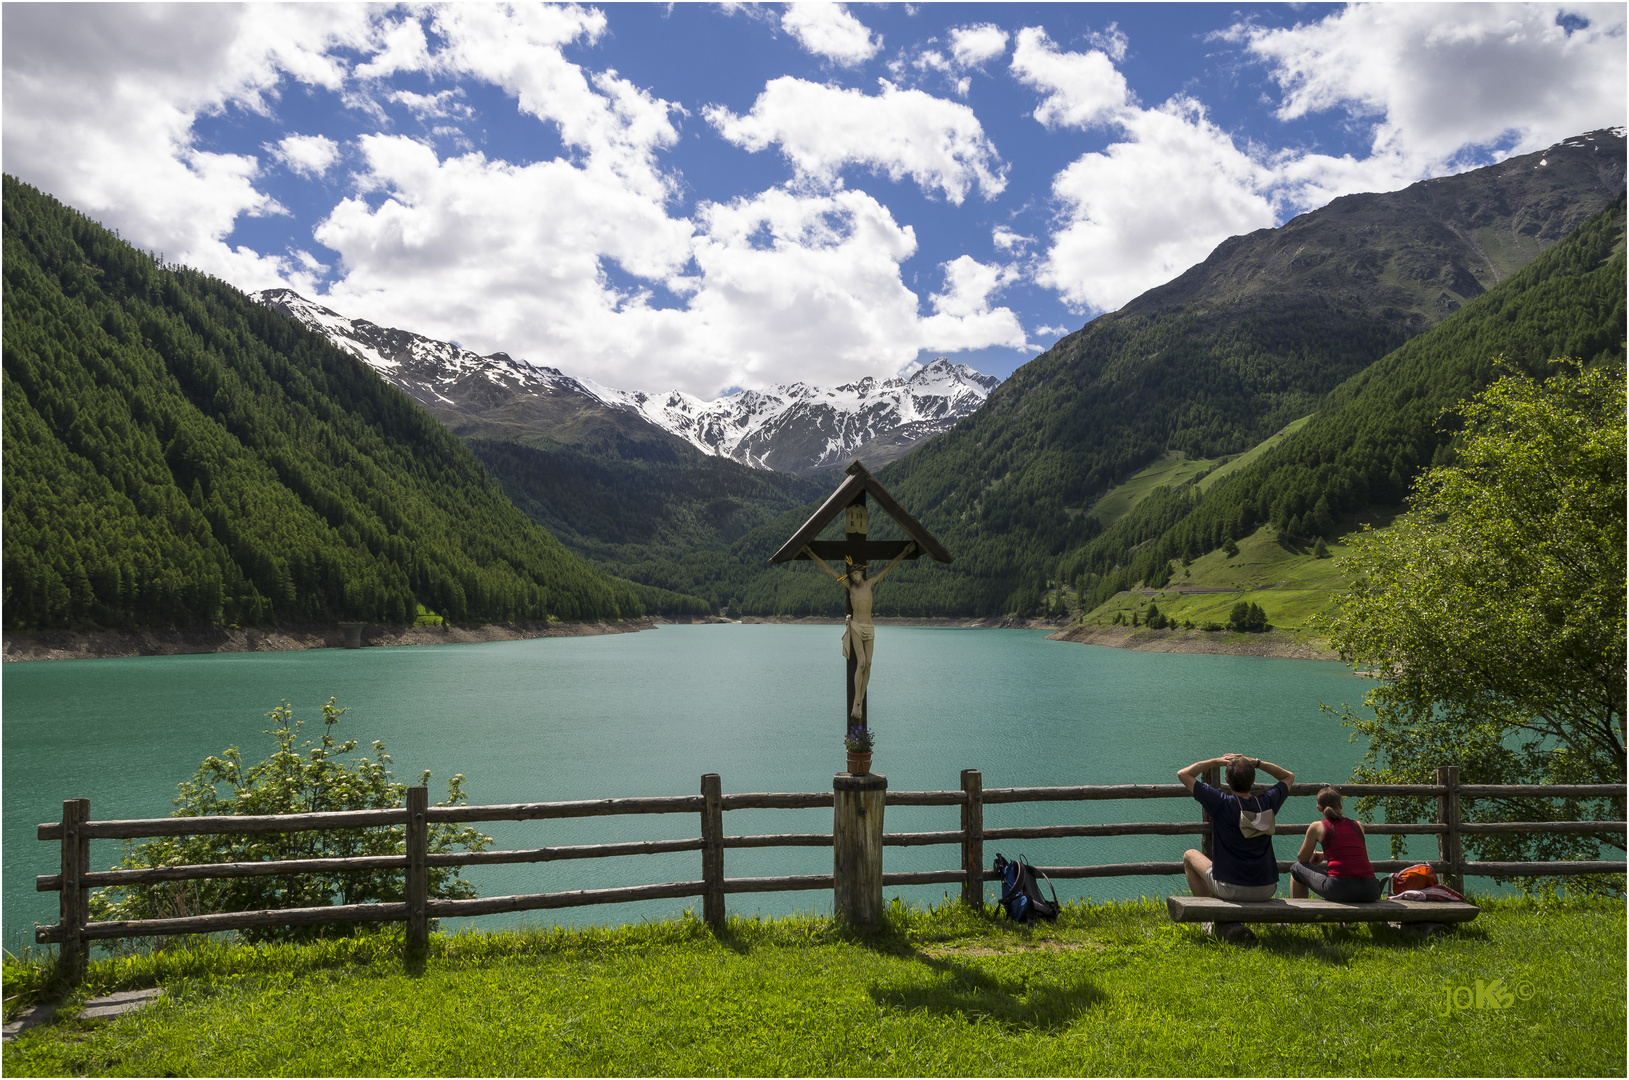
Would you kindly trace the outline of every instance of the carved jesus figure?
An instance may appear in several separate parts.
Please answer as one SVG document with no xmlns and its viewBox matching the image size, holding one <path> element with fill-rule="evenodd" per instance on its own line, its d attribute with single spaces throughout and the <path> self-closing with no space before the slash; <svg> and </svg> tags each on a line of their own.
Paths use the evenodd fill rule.
<svg viewBox="0 0 1629 1080">
<path fill-rule="evenodd" d="M 873 578 L 867 578 L 863 564 L 850 564 L 846 574 L 839 574 L 807 547 L 803 549 L 811 561 L 848 591 L 852 613 L 847 616 L 842 645 L 843 656 L 855 658 L 854 700 L 849 719 L 857 721 L 861 718 L 874 650 L 873 591 L 876 584 L 917 548 L 914 543 L 909 543 Z"/>
</svg>

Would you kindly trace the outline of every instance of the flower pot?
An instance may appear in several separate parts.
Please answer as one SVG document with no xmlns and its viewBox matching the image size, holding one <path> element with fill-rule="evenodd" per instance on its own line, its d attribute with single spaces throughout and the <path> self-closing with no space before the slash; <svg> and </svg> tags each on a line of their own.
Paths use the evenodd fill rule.
<svg viewBox="0 0 1629 1080">
<path fill-rule="evenodd" d="M 848 772 L 852 775 L 864 775 L 870 773 L 872 755 L 870 751 L 859 753 L 848 751 L 847 756 Z"/>
</svg>

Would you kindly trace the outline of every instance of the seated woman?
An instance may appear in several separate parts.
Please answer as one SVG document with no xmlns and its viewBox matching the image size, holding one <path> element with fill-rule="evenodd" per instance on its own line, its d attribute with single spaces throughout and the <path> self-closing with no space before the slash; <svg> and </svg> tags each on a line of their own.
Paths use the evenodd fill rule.
<svg viewBox="0 0 1629 1080">
<path fill-rule="evenodd" d="M 1309 826 L 1295 864 L 1291 868 L 1291 896 L 1306 899 L 1309 889 L 1324 899 L 1339 902 L 1373 902 L 1381 899 L 1381 888 L 1366 852 L 1366 835 L 1361 824 L 1343 816 L 1341 795 L 1337 788 L 1327 785 L 1318 792 L 1316 801 L 1325 818 Z M 1314 849 L 1321 843 L 1324 849 L 1321 854 Z"/>
</svg>

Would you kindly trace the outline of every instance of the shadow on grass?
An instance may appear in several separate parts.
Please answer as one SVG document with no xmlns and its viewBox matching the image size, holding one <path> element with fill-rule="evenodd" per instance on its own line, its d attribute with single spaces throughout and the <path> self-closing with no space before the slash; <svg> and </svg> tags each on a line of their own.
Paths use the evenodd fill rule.
<svg viewBox="0 0 1629 1080">
<path fill-rule="evenodd" d="M 1393 929 L 1383 923 L 1310 925 L 1287 928 L 1252 926 L 1257 938 L 1249 945 L 1285 958 L 1325 963 L 1334 966 L 1346 966 L 1360 950 L 1377 948 L 1398 952 L 1408 952 L 1424 947 L 1434 941 L 1489 941 L 1490 937 L 1486 930 L 1471 924 L 1459 924 L 1445 934 L 1425 936 Z M 1217 941 L 1221 947 L 1240 947 Z"/>
<path fill-rule="evenodd" d="M 874 985 L 868 993 L 879 1006 L 890 1009 L 921 1010 L 973 1020 L 987 1019 L 1016 1030 L 1052 1030 L 1066 1026 L 1082 1013 L 1107 999 L 1107 994 L 1083 977 L 1032 986 L 1027 978 L 995 975 L 973 964 L 915 953 L 914 958 L 936 975 L 925 985 Z"/>
</svg>

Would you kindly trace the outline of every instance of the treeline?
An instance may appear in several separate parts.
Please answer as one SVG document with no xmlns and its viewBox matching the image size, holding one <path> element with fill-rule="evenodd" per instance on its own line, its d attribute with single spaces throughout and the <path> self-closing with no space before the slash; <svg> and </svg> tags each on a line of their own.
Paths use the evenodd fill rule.
<svg viewBox="0 0 1629 1080">
<path fill-rule="evenodd" d="M 629 618 L 643 611 L 633 591 L 584 564 L 509 503 L 465 445 L 359 361 L 224 283 L 187 268 L 161 265 L 85 217 L 9 176 L 4 178 L 4 624 L 9 629 L 177 626 L 354 620 L 412 622 L 419 603 L 454 621 Z"/>
<path fill-rule="evenodd" d="M 1158 489 L 1099 537 L 1066 553 L 1057 576 L 1076 585 L 1089 608 L 1140 582 L 1156 588 L 1167 583 L 1175 560 L 1192 559 L 1270 524 L 1289 540 L 1311 543 L 1342 530 L 1342 518 L 1402 502 L 1419 470 L 1451 460 L 1458 424 L 1451 407 L 1488 387 L 1501 373 L 1499 365 L 1542 378 L 1553 372 L 1549 360 L 1566 356 L 1592 363 L 1622 361 L 1625 341 L 1625 203 L 1623 197 L 1521 271 L 1339 387 L 1304 429 L 1201 496 L 1190 487 Z"/>
</svg>

